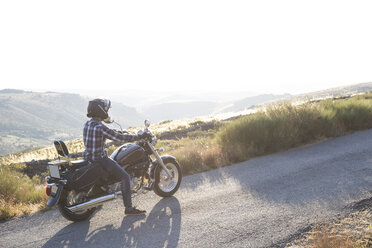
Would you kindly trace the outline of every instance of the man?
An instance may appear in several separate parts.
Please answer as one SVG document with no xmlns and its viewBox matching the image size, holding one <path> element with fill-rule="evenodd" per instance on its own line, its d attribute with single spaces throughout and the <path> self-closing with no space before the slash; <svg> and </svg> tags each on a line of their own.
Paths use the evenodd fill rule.
<svg viewBox="0 0 372 248">
<path fill-rule="evenodd" d="M 84 143 L 85 147 L 84 158 L 92 163 L 96 166 L 101 166 L 103 169 L 116 178 L 121 181 L 121 190 L 122 192 L 126 215 L 138 215 L 145 214 L 146 211 L 137 209 L 132 206 L 130 182 L 130 176 L 119 164 L 107 156 L 107 154 L 104 148 L 106 139 L 108 139 L 119 142 L 132 142 L 144 138 L 147 134 L 145 133 L 141 135 L 122 134 L 111 129 L 104 125 L 102 121 L 109 123 L 110 119 L 108 111 L 111 106 L 110 100 L 105 99 L 95 99 L 90 101 L 87 110 L 87 116 L 92 119 L 88 120 L 84 126 L 83 135 Z"/>
</svg>

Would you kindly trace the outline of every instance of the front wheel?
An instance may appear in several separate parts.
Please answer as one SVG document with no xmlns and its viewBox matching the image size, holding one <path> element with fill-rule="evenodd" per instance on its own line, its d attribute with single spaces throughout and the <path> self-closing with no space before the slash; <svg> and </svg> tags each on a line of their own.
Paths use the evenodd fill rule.
<svg viewBox="0 0 372 248">
<path fill-rule="evenodd" d="M 96 208 L 85 210 L 75 213 L 67 209 L 68 206 L 70 206 L 78 204 L 84 202 L 85 198 L 82 194 L 83 193 L 78 193 L 73 190 L 66 190 L 64 189 L 61 194 L 61 196 L 58 204 L 58 208 L 62 216 L 67 219 L 74 222 L 81 221 L 88 219 L 95 212 Z"/>
<path fill-rule="evenodd" d="M 169 158 L 167 158 L 163 160 L 163 161 L 165 165 L 172 175 L 172 178 L 169 177 L 165 170 L 159 165 L 156 169 L 155 173 L 155 177 L 154 192 L 158 195 L 164 197 L 168 197 L 173 195 L 178 189 L 180 185 L 182 179 L 182 175 L 180 167 L 178 163 L 175 159 Z"/>
</svg>

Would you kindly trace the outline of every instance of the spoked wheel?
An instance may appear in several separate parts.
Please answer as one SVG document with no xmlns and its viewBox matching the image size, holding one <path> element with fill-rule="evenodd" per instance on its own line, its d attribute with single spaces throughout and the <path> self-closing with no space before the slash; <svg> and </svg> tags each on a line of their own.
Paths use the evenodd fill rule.
<svg viewBox="0 0 372 248">
<path fill-rule="evenodd" d="M 182 175 L 180 167 L 176 160 L 168 158 L 162 161 L 164 162 L 164 163 L 167 168 L 172 175 L 172 178 L 170 178 L 164 169 L 160 166 L 158 166 L 155 172 L 155 179 L 154 192 L 158 195 L 164 197 L 172 196 L 178 189 L 180 185 L 182 179 Z"/>
<path fill-rule="evenodd" d="M 78 221 L 82 221 L 87 219 L 95 212 L 96 208 L 94 208 L 77 212 L 74 213 L 67 209 L 67 207 L 82 203 L 85 201 L 85 197 L 84 197 L 83 193 L 79 193 L 73 190 L 63 190 L 61 194 L 60 199 L 58 204 L 58 208 L 63 217 L 71 221 L 77 222 Z"/>
</svg>

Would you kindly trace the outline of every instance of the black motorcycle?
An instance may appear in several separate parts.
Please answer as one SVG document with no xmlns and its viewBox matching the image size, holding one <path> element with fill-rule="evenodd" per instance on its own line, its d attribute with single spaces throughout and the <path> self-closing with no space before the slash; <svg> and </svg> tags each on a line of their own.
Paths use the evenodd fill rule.
<svg viewBox="0 0 372 248">
<path fill-rule="evenodd" d="M 46 178 L 47 182 L 46 191 L 47 195 L 50 196 L 47 206 L 51 207 L 57 205 L 60 212 L 66 219 L 73 221 L 81 221 L 88 218 L 104 203 L 117 198 L 121 196 L 120 183 L 102 169 L 94 167 L 90 162 L 84 160 L 70 161 L 68 149 L 63 141 L 55 141 L 54 144 L 59 155 L 66 158 L 53 161 L 48 164 L 50 173 Z M 175 157 L 168 155 L 159 156 L 158 152 L 164 149 L 155 149 L 156 137 L 148 128 L 151 124 L 145 120 L 146 128 L 138 133 L 145 132 L 149 133 L 148 138 L 141 140 L 136 143 L 127 143 L 117 148 L 110 157 L 117 162 L 130 175 L 132 196 L 153 190 L 158 195 L 164 197 L 172 196 L 178 189 L 181 183 L 182 175 L 180 167 Z M 98 196 L 92 193 L 93 189 L 99 187 L 101 192 Z"/>
</svg>

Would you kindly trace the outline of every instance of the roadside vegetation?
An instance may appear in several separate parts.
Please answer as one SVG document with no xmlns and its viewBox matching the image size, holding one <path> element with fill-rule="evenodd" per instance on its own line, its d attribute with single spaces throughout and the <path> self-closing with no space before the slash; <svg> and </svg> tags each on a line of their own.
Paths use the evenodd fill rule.
<svg viewBox="0 0 372 248">
<path fill-rule="evenodd" d="M 244 161 L 253 157 L 283 151 L 306 144 L 317 142 L 325 139 L 344 135 L 355 131 L 372 128 L 372 93 L 351 97 L 353 98 L 338 100 L 326 100 L 318 102 L 312 102 L 296 105 L 287 103 L 268 106 L 252 114 L 240 117 L 233 120 L 223 121 L 209 130 L 194 128 L 185 137 L 172 139 L 159 140 L 157 147 L 164 147 L 166 152 L 176 157 L 181 165 L 185 175 L 192 174 L 217 168 L 238 162 Z M 39 209 L 43 209 L 47 200 L 40 177 L 30 178 L 20 172 L 21 167 L 0 166 L 0 219 L 6 219 L 19 215 L 31 213 Z M 71 149 L 71 144 L 67 144 L 69 148 L 75 152 L 81 148 L 81 142 Z M 197 127 L 204 125 L 203 121 L 196 121 L 190 126 Z M 109 153 L 113 151 L 115 147 L 110 147 Z M 314 246 L 318 248 L 327 246 Z M 169 124 L 169 120 L 163 124 Z"/>
<path fill-rule="evenodd" d="M 355 131 L 372 128 L 372 92 L 347 99 L 339 100 L 326 100 L 318 102 L 295 105 L 287 103 L 269 106 L 257 112 L 225 123 L 217 129 L 206 131 L 196 131 L 188 133 L 188 137 L 177 140 L 167 140 L 159 142 L 158 147 L 165 147 L 167 152 L 175 156 L 183 167 L 185 174 L 191 174 L 216 168 L 230 164 L 243 161 L 254 157 L 287 150 L 295 147 L 320 141 L 325 139 L 344 135 Z"/>
<path fill-rule="evenodd" d="M 287 248 L 295 248 L 299 247 L 308 248 L 331 248 L 335 247 L 350 248 L 368 248 L 372 247 L 372 209 L 365 209 L 354 212 L 345 217 L 336 219 L 329 223 L 325 223 L 314 226 L 312 229 L 301 238 L 294 241 L 286 245 Z"/>
<path fill-rule="evenodd" d="M 12 217 L 27 214 L 31 214 L 35 212 L 46 208 L 47 197 L 45 193 L 45 189 L 39 176 L 35 176 L 31 178 L 19 171 L 25 166 L 21 164 L 9 166 L 0 166 L 0 220 L 8 219 Z"/>
</svg>

